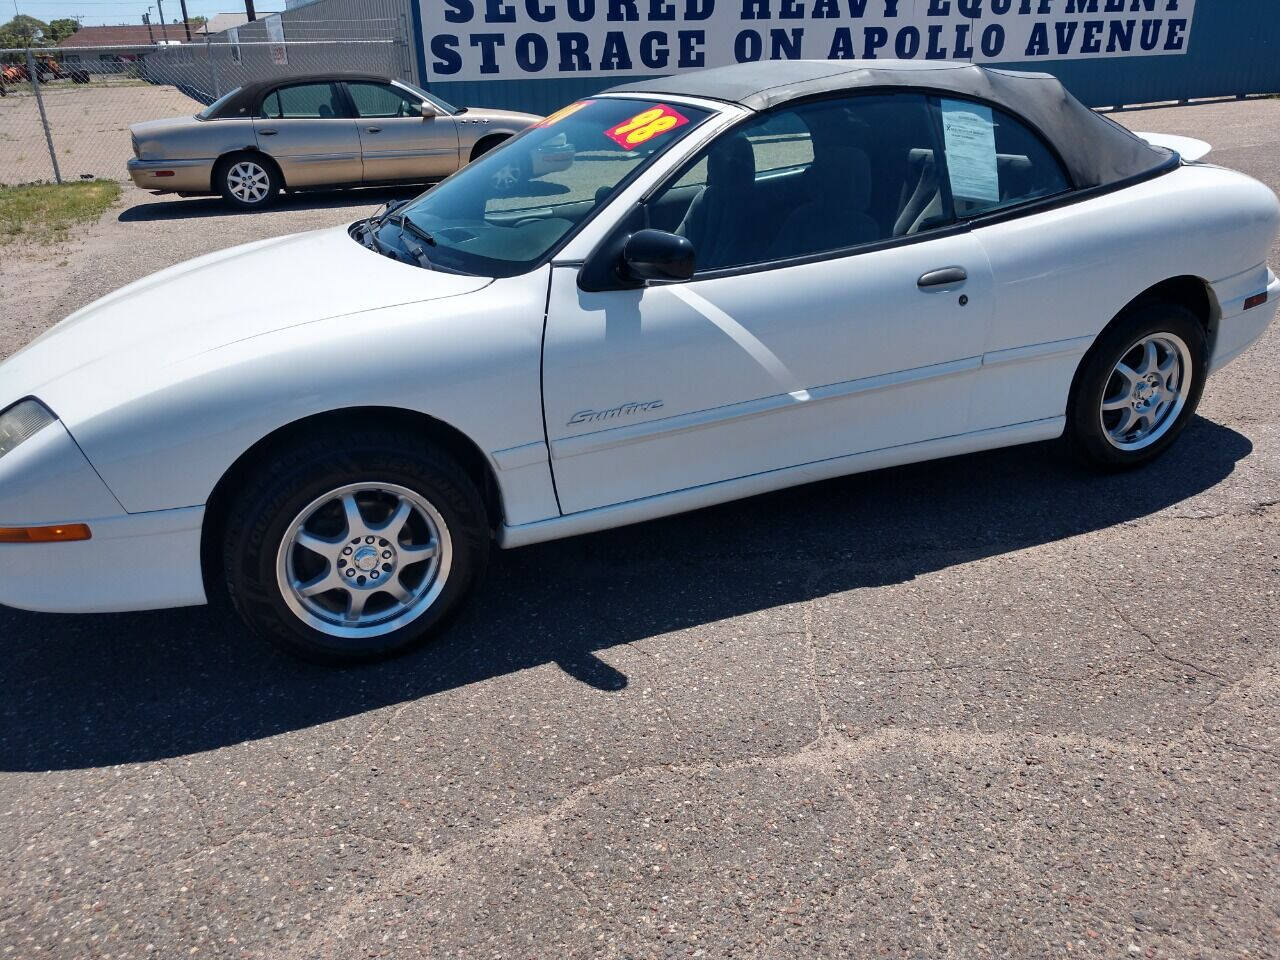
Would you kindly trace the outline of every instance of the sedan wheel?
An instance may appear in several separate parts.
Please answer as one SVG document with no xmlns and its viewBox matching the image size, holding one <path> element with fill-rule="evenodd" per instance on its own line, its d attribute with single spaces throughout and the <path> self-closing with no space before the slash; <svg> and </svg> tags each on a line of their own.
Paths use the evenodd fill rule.
<svg viewBox="0 0 1280 960">
<path fill-rule="evenodd" d="M 1084 359 L 1075 379 L 1068 408 L 1067 437 L 1078 454 L 1095 465 L 1113 469 L 1139 466 L 1157 457 L 1174 441 L 1194 413 L 1203 390 L 1207 350 L 1204 326 L 1196 315 L 1179 304 L 1151 301 L 1132 308 L 1105 329 Z"/>
<path fill-rule="evenodd" d="M 267 196 L 271 180 L 265 169 L 260 164 L 250 161 L 241 161 L 231 166 L 227 174 L 227 187 L 235 198 L 246 204 L 257 204 Z"/>
<path fill-rule="evenodd" d="M 242 209 L 258 209 L 268 206 L 280 191 L 281 185 L 278 173 L 270 163 L 256 154 L 242 153 L 224 159 L 215 171 L 214 184 L 227 202 Z"/>
<path fill-rule="evenodd" d="M 277 560 L 277 580 L 286 603 L 307 625 L 335 637 L 373 637 L 388 633 L 414 622 L 439 598 L 449 574 L 453 548 L 447 526 L 435 507 L 413 491 L 395 484 L 363 484 L 347 485 L 318 497 L 294 519 L 281 543 Z"/>
<path fill-rule="evenodd" d="M 316 661 L 345 664 L 376 659 L 405 651 L 430 636 L 459 605 L 482 575 L 488 559 L 490 531 L 485 509 L 473 482 L 454 461 L 411 432 L 364 433 L 347 437 L 339 425 L 314 438 L 284 446 L 245 482 L 228 511 L 224 535 L 223 567 L 228 593 L 236 610 L 253 630 L 292 653 Z"/>
</svg>

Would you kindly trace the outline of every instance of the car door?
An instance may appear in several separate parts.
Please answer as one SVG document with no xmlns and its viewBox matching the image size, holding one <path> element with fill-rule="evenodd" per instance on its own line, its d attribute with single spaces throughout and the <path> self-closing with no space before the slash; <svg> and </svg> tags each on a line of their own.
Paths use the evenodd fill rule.
<svg viewBox="0 0 1280 960">
<path fill-rule="evenodd" d="M 427 118 L 421 114 L 422 99 L 397 85 L 367 81 L 349 81 L 346 85 L 357 117 L 363 164 L 363 180 L 368 183 L 399 180 L 423 181 L 442 178 L 457 170 L 459 163 L 459 143 L 456 122 L 453 117 L 441 113 Z"/>
<path fill-rule="evenodd" d="M 284 85 L 273 90 L 263 98 L 253 123 L 259 148 L 277 160 L 288 187 L 360 183 L 362 178 L 360 143 L 356 125 L 339 84 L 325 81 Z"/>
<path fill-rule="evenodd" d="M 941 165 L 937 126 L 924 96 L 890 94 L 821 101 L 759 116 L 720 135 L 705 152 L 624 221 L 623 231 L 646 225 L 676 231 L 692 240 L 700 265 L 691 281 L 624 289 L 583 290 L 581 274 L 595 265 L 556 264 L 552 274 L 544 355 L 544 408 L 561 510 L 570 513 L 784 468 L 965 433 L 969 428 L 969 401 L 991 311 L 991 276 L 984 253 L 967 229 L 954 226 Z"/>
<path fill-rule="evenodd" d="M 1097 251 L 1103 248 L 1102 228 L 1091 216 L 1046 212 L 1044 208 L 1073 189 L 1061 161 L 1036 132 L 1008 113 L 979 102 L 942 97 L 933 101 L 943 129 L 950 186 L 959 218 L 972 220 L 974 238 L 981 244 L 991 266 L 997 294 L 972 408 L 973 429 L 986 429 L 1062 417 L 1077 368 L 1096 331 L 1096 314 L 1079 308 L 1081 287 L 1097 274 Z"/>
</svg>

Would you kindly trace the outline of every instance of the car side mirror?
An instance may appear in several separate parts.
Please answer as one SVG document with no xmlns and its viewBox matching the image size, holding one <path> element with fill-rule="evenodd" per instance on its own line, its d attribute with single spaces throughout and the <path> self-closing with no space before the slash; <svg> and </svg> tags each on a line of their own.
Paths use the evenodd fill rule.
<svg viewBox="0 0 1280 960">
<path fill-rule="evenodd" d="M 631 234 L 625 241 L 622 252 L 624 271 L 628 278 L 638 280 L 680 281 L 691 279 L 695 269 L 695 248 L 688 238 L 657 229 L 643 229 Z"/>
<path fill-rule="evenodd" d="M 424 101 L 419 104 L 419 111 L 424 119 L 431 119 L 438 116 L 439 112 L 433 104 L 427 101 Z"/>
</svg>

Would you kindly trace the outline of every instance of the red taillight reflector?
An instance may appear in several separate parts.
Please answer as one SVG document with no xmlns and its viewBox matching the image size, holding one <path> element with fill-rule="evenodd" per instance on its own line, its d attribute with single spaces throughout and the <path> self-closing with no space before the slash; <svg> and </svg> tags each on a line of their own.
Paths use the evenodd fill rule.
<svg viewBox="0 0 1280 960">
<path fill-rule="evenodd" d="M 1268 299 L 1268 292 L 1264 292 L 1250 297 L 1245 300 L 1243 309 L 1248 310 L 1262 305 L 1266 303 Z"/>
<path fill-rule="evenodd" d="M 172 177 L 175 175 L 175 171 L 169 170 L 159 170 L 154 172 L 154 177 Z"/>
<path fill-rule="evenodd" d="M 45 526 L 12 528 L 0 527 L 0 543 L 45 543 L 83 541 L 91 539 L 91 533 L 89 527 L 83 524 L 69 524 L 58 526 Z"/>
</svg>

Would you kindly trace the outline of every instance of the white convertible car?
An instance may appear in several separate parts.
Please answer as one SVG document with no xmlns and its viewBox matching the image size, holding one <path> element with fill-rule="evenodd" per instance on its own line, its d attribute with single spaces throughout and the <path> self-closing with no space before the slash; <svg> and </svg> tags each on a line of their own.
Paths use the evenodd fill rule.
<svg viewBox="0 0 1280 960">
<path fill-rule="evenodd" d="M 78 311 L 0 367 L 0 603 L 41 611 L 114 611 L 196 604 L 226 594 L 252 629 L 312 659 L 352 662 L 402 650 L 432 633 L 474 587 L 490 551 L 626 524 L 821 478 L 1061 436 L 1101 468 L 1142 467 L 1171 445 L 1193 414 L 1207 378 L 1254 342 L 1274 316 L 1280 285 L 1265 260 L 1280 223 L 1280 202 L 1250 177 L 1201 162 L 1206 144 L 1134 135 L 1077 103 L 1054 78 L 954 64 L 776 61 L 624 85 L 564 108 L 406 205 L 353 225 L 241 246 L 162 271 Z M 571 165 L 498 190 L 493 170 L 526 162 L 550 140 L 573 146 Z"/>
</svg>

